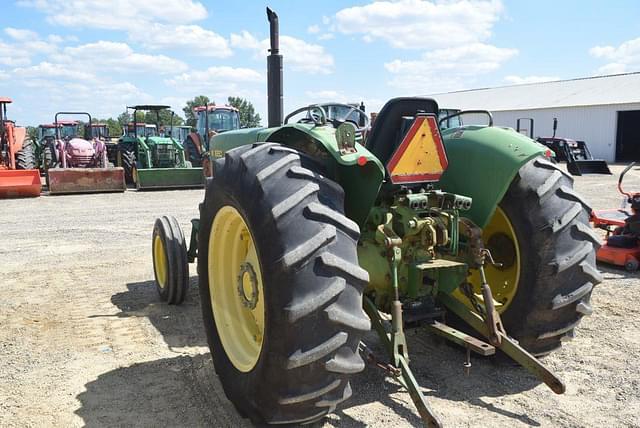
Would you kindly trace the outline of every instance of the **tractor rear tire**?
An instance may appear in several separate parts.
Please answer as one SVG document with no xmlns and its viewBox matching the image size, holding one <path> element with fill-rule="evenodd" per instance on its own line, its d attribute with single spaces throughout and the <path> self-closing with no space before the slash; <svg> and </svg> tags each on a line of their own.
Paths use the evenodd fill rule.
<svg viewBox="0 0 640 428">
<path fill-rule="evenodd" d="M 517 291 L 511 303 L 501 315 L 506 331 L 520 342 L 523 347 L 535 355 L 544 355 L 560 347 L 562 342 L 574 338 L 574 330 L 583 316 L 592 314 L 590 299 L 592 288 L 603 280 L 596 266 L 596 252 L 600 245 L 600 239 L 594 233 L 589 224 L 591 208 L 573 189 L 573 179 L 551 162 L 540 157 L 532 160 L 523 166 L 509 188 L 500 206 L 514 228 L 521 256 L 520 274 Z"/>
<path fill-rule="evenodd" d="M 184 142 L 183 146 L 186 156 L 186 160 L 190 162 L 193 167 L 202 167 L 202 160 L 198 152 L 195 144 L 191 138 L 187 137 Z"/>
<path fill-rule="evenodd" d="M 240 147 L 226 152 L 225 157 L 216 161 L 214 178 L 208 180 L 205 199 L 201 207 L 198 243 L 198 268 L 202 310 L 205 329 L 215 368 L 227 396 L 241 414 L 257 424 L 288 424 L 312 422 L 331 412 L 352 394 L 349 378 L 365 368 L 358 349 L 362 335 L 370 329 L 370 321 L 362 309 L 364 288 L 368 282 L 368 273 L 358 265 L 357 250 L 359 231 L 358 225 L 344 216 L 344 192 L 340 186 L 316 172 L 316 168 L 308 158 L 294 150 L 274 143 L 264 143 Z M 264 309 L 264 327 L 259 336 L 262 340 L 251 365 L 240 367 L 234 350 L 241 338 L 226 347 L 224 340 L 231 330 L 227 323 L 217 322 L 215 308 L 220 310 L 223 298 L 211 299 L 223 292 L 238 296 L 244 274 L 225 283 L 217 273 L 221 269 L 234 273 L 233 263 L 216 262 L 215 254 L 228 254 L 227 245 L 238 249 L 240 244 L 215 245 L 236 227 L 220 228 L 215 222 L 230 212 L 243 220 L 250 240 L 255 246 L 260 282 L 263 292 L 258 296 Z"/>
<path fill-rule="evenodd" d="M 29 140 L 25 140 L 21 149 L 16 154 L 16 168 L 22 170 L 30 170 L 36 168 L 36 160 L 33 141 Z"/>
<path fill-rule="evenodd" d="M 134 170 L 136 166 L 136 157 L 135 148 L 133 144 L 127 143 L 120 143 L 118 146 L 118 153 L 119 161 L 124 170 L 125 180 L 127 184 L 134 184 Z"/>
<path fill-rule="evenodd" d="M 154 225 L 152 240 L 152 248 L 155 282 L 157 290 L 161 300 L 171 304 L 180 305 L 184 300 L 187 293 L 189 281 L 189 270 L 185 238 L 176 219 L 171 216 L 164 216 L 157 219 Z"/>
</svg>

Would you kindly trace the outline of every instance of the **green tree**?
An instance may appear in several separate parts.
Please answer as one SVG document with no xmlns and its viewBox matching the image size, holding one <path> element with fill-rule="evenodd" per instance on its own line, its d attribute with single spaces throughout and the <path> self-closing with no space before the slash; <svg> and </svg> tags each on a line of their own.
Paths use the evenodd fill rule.
<svg viewBox="0 0 640 428">
<path fill-rule="evenodd" d="M 29 126 L 27 126 L 26 129 L 27 135 L 27 139 L 32 140 L 37 140 L 38 132 L 37 127 Z"/>
<path fill-rule="evenodd" d="M 159 121 L 158 125 L 163 126 L 168 128 L 171 124 L 172 119 L 172 115 L 171 111 L 167 110 L 160 110 L 159 113 Z M 145 113 L 144 121 L 145 123 L 154 124 L 156 123 L 156 111 L 150 111 Z M 184 124 L 184 119 L 177 114 L 173 114 L 173 125 L 176 126 Z"/>
<path fill-rule="evenodd" d="M 130 115 L 128 111 L 125 111 L 119 115 L 116 120 L 123 130 L 126 127 L 128 123 L 132 121 L 131 115 Z"/>
<path fill-rule="evenodd" d="M 238 109 L 240 117 L 240 123 L 241 127 L 248 127 L 246 128 L 256 127 L 260 126 L 261 122 L 261 118 L 259 114 L 256 113 L 253 104 L 249 101 L 240 97 L 233 97 L 229 96 L 228 99 L 228 104 Z"/>
<path fill-rule="evenodd" d="M 182 109 L 185 115 L 186 121 L 186 125 L 193 127 L 197 126 L 196 125 L 197 117 L 194 115 L 193 110 L 195 107 L 207 105 L 207 104 L 211 103 L 210 99 L 206 96 L 202 95 L 198 95 L 194 99 L 187 101 L 186 106 Z"/>
</svg>

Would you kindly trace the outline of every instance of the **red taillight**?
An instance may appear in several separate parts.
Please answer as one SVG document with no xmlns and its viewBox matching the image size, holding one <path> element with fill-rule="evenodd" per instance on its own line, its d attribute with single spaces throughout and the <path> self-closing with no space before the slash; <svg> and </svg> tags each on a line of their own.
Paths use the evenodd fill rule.
<svg viewBox="0 0 640 428">
<path fill-rule="evenodd" d="M 551 150 L 547 149 L 545 153 L 545 157 L 550 158 L 552 158 L 552 154 Z"/>
</svg>

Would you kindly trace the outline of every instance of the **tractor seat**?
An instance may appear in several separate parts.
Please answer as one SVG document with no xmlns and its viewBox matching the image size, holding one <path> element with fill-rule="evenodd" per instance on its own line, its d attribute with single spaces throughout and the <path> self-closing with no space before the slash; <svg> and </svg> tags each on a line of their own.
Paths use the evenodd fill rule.
<svg viewBox="0 0 640 428">
<path fill-rule="evenodd" d="M 400 97 L 389 100 L 382 108 L 378 114 L 366 141 L 365 145 L 385 166 L 401 142 L 404 135 L 410 127 L 413 120 L 418 113 L 431 113 L 437 116 L 438 112 L 438 105 L 436 101 L 430 98 L 410 97 Z"/>
</svg>

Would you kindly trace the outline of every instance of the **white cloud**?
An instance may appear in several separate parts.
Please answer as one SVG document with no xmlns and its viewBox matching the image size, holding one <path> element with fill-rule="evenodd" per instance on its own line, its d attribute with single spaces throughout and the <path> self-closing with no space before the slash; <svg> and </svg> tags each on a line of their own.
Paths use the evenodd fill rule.
<svg viewBox="0 0 640 428">
<path fill-rule="evenodd" d="M 226 88 L 231 92 L 238 87 L 238 83 L 264 82 L 263 76 L 255 70 L 246 68 L 237 68 L 226 66 L 214 66 L 203 70 L 194 70 L 186 72 L 165 80 L 166 84 L 185 91 L 192 90 L 196 91 L 215 90 Z"/>
<path fill-rule="evenodd" d="M 358 6 L 342 9 L 333 16 L 333 26 L 336 30 L 345 34 L 360 34 L 367 41 L 383 40 L 395 48 L 410 49 L 431 49 L 471 43 L 487 39 L 491 34 L 491 30 L 503 10 L 502 4 L 499 0 L 483 1 L 468 0 L 452 1 L 398 0 L 400 1 L 377 1 L 364 6 Z"/>
<path fill-rule="evenodd" d="M 291 70 L 305 72 L 311 74 L 329 74 L 333 72 L 334 64 L 333 56 L 326 52 L 323 46 L 315 44 L 308 43 L 303 40 L 281 34 L 280 39 L 280 50 L 284 57 L 287 65 L 291 65 Z M 231 34 L 230 40 L 233 47 L 243 49 L 254 50 L 254 58 L 264 59 L 268 53 L 269 45 L 269 38 L 258 41 L 253 35 L 244 30 L 241 34 Z"/>
<path fill-rule="evenodd" d="M 490 45 L 479 43 L 473 44 L 441 49 L 425 52 L 419 60 L 411 60 L 407 61 L 395 60 L 384 64 L 385 69 L 396 76 L 389 83 L 395 87 L 410 90 L 414 92 L 439 92 L 458 89 L 467 82 L 471 82 L 476 75 L 497 70 L 506 61 L 519 53 L 516 49 L 500 48 Z"/>
<path fill-rule="evenodd" d="M 73 47 L 68 47 L 63 50 L 62 54 L 57 57 L 58 60 L 71 66 L 98 71 L 110 71 L 122 73 L 127 72 L 168 74 L 181 72 L 187 69 L 187 65 L 182 62 L 164 55 L 153 55 L 137 53 L 125 43 L 102 41 Z"/>
<path fill-rule="evenodd" d="M 132 40 L 138 42 L 147 48 L 159 50 L 178 49 L 186 51 L 191 54 L 199 56 L 222 58 L 231 56 L 232 52 L 226 39 L 213 31 L 207 30 L 197 25 L 181 25 L 175 26 L 155 23 L 142 26 L 137 26 L 130 29 L 129 34 Z"/>
<path fill-rule="evenodd" d="M 30 53 L 16 49 L 16 46 L 5 43 L 0 40 L 0 65 L 10 66 L 22 66 L 30 64 Z"/>
<path fill-rule="evenodd" d="M 504 78 L 504 81 L 509 84 L 515 84 L 513 85 L 535 83 L 555 81 L 560 80 L 560 77 L 556 76 L 537 76 L 535 75 L 525 76 L 509 75 Z"/>
<path fill-rule="evenodd" d="M 318 36 L 318 40 L 330 40 L 335 38 L 335 35 L 332 33 L 325 33 Z"/>
<path fill-rule="evenodd" d="M 8 27 L 3 30 L 8 36 L 17 41 L 21 41 L 34 40 L 38 39 L 39 37 L 37 33 L 33 31 L 25 29 L 18 29 L 16 28 Z"/>
<path fill-rule="evenodd" d="M 316 34 L 320 32 L 321 31 L 319 26 L 317 25 L 312 25 L 307 28 L 307 32 L 311 34 Z"/>
<path fill-rule="evenodd" d="M 157 21 L 176 24 L 183 24 L 207 18 L 207 10 L 201 2 L 190 0 L 146 0 L 142 1 L 136 0 L 85 0 L 81 1 L 59 0 L 22 0 L 17 3 L 22 6 L 35 8 L 47 15 L 47 21 L 52 24 L 80 28 L 80 27 L 128 30 L 136 26 L 143 26 L 147 23 Z"/>
<path fill-rule="evenodd" d="M 590 55 L 596 58 L 611 61 L 598 69 L 598 73 L 603 74 L 612 74 L 623 73 L 631 71 L 636 71 L 640 69 L 640 38 L 630 40 L 626 41 L 616 47 L 612 46 L 595 46 L 589 50 Z"/>
<path fill-rule="evenodd" d="M 24 79 L 35 79 L 40 80 L 55 79 L 75 81 L 87 81 L 93 82 L 97 80 L 96 76 L 93 74 L 77 68 L 67 65 L 59 64 L 55 64 L 47 62 L 43 62 L 33 66 L 13 69 L 14 77 L 21 80 Z"/>
</svg>

